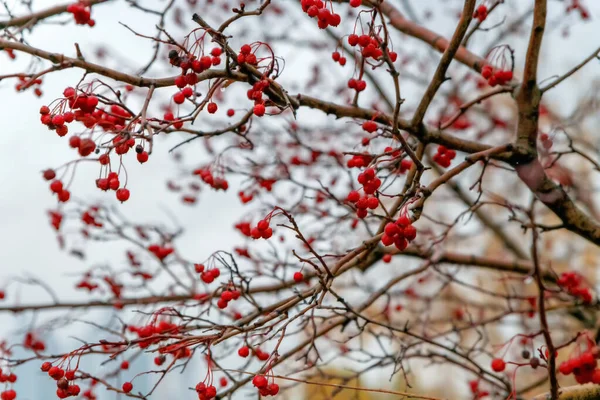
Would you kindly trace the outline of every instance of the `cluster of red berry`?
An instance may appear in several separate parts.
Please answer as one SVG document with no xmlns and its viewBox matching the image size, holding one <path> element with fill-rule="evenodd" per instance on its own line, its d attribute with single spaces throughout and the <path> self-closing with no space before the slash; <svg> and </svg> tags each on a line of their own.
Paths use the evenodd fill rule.
<svg viewBox="0 0 600 400">
<path fill-rule="evenodd" d="M 253 52 L 252 50 L 252 46 L 248 45 L 249 44 L 245 44 L 241 46 L 241 47 L 237 57 L 237 62 L 240 64 L 246 63 L 255 66 L 258 64 L 258 60 L 256 56 Z"/>
<path fill-rule="evenodd" d="M 241 294 L 239 290 L 224 290 L 221 294 L 219 299 L 217 303 L 217 306 L 221 309 L 225 309 L 230 301 L 239 299 L 239 298 Z"/>
<path fill-rule="evenodd" d="M 357 209 L 356 213 L 358 218 L 365 218 L 367 215 L 367 209 L 376 209 L 379 205 L 379 201 L 377 197 L 373 196 L 382 184 L 381 180 L 376 175 L 374 168 L 369 168 L 358 175 L 357 180 L 363 187 L 363 189 L 365 196 L 361 198 L 358 191 L 351 191 L 347 197 L 347 202 L 354 203 Z"/>
<path fill-rule="evenodd" d="M 91 27 L 95 26 L 95 20 L 91 19 L 91 8 L 90 4 L 86 1 L 79 1 L 79 2 L 71 4 L 67 7 L 66 11 L 73 14 L 74 19 L 76 24 L 81 25 L 87 25 Z"/>
<path fill-rule="evenodd" d="M 169 61 L 171 65 L 181 68 L 181 75 L 176 78 L 175 83 L 180 89 L 188 85 L 193 85 L 197 83 L 197 78 L 196 73 L 201 73 L 207 70 L 212 66 L 218 66 L 221 62 L 221 57 L 222 52 L 221 48 L 213 48 L 211 51 L 210 56 L 206 55 L 198 57 L 193 54 L 186 54 L 180 55 L 177 50 L 171 50 L 168 54 Z"/>
<path fill-rule="evenodd" d="M 348 82 L 348 88 L 355 90 L 357 92 L 361 92 L 365 90 L 367 85 L 365 81 L 361 79 L 357 79 L 351 78 Z"/>
<path fill-rule="evenodd" d="M 56 394 L 61 399 L 73 396 L 78 396 L 80 392 L 80 388 L 77 384 L 73 384 L 69 383 L 75 379 L 75 370 L 67 370 L 65 373 L 65 370 L 57 366 L 52 366 L 52 363 L 48 362 L 44 362 L 41 366 L 41 370 L 49 375 L 53 379 L 57 381 L 57 390 Z"/>
<path fill-rule="evenodd" d="M 332 57 L 333 61 L 338 63 L 342 66 L 345 66 L 347 61 L 347 59 L 343 56 L 341 55 L 339 51 L 335 51 L 332 53 Z"/>
<path fill-rule="evenodd" d="M 37 338 L 32 332 L 27 332 L 25 336 L 24 343 L 24 348 L 33 350 L 34 351 L 41 351 L 45 350 L 45 343 Z M 0 376 L 0 380 L 1 382 L 1 378 Z"/>
<path fill-rule="evenodd" d="M 573 296 L 581 299 L 584 303 L 589 304 L 592 302 L 593 298 L 592 293 L 585 283 L 584 279 L 581 275 L 576 272 L 563 272 L 560 276 L 557 282 L 560 287 L 566 290 L 569 294 Z"/>
<path fill-rule="evenodd" d="M 106 178 L 100 178 L 96 180 L 96 186 L 100 189 L 104 191 L 112 190 L 116 191 L 116 196 L 119 201 L 123 202 L 128 200 L 130 196 L 130 191 L 125 188 L 120 188 L 120 183 L 118 174 L 115 172 L 109 172 Z"/>
<path fill-rule="evenodd" d="M 213 282 L 214 280 L 220 276 L 220 271 L 218 268 L 214 268 L 210 269 L 207 270 L 203 264 L 195 264 L 195 271 L 200 274 L 201 274 L 201 280 L 206 283 L 209 284 Z"/>
<path fill-rule="evenodd" d="M 347 161 L 347 167 L 350 168 L 361 168 L 366 166 L 372 161 L 373 157 L 369 154 L 362 154 L 360 155 L 353 155 L 351 159 Z"/>
<path fill-rule="evenodd" d="M 600 384 L 600 369 L 597 368 L 598 361 L 597 359 L 600 355 L 600 353 L 597 347 L 593 347 L 577 356 L 579 357 L 572 358 L 561 363 L 559 367 L 559 372 L 564 375 L 568 375 L 573 374 L 578 384 L 583 384 L 592 382 L 596 384 Z"/>
<path fill-rule="evenodd" d="M 253 353 L 259 360 L 264 361 L 268 360 L 270 356 L 269 353 L 263 351 L 259 348 L 253 348 L 252 351 Z M 244 346 L 239 349 L 238 350 L 238 355 L 243 358 L 245 358 L 249 356 L 250 352 L 250 348 L 248 346 Z"/>
<path fill-rule="evenodd" d="M 412 224 L 410 220 L 406 215 L 402 215 L 394 222 L 388 222 L 384 228 L 384 232 L 381 238 L 381 241 L 384 246 L 389 246 L 394 244 L 398 250 L 403 251 L 408 245 L 412 241 L 417 237 L 417 230 Z"/>
<path fill-rule="evenodd" d="M 16 399 L 17 395 L 16 391 L 12 389 L 7 390 L 3 391 L 0 394 L 0 399 L 3 400 L 12 400 Z"/>
<path fill-rule="evenodd" d="M 11 383 L 15 383 L 17 379 L 17 375 L 13 374 L 15 373 L 11 373 L 5 374 L 0 368 L 0 383 L 4 383 L 7 382 Z"/>
<path fill-rule="evenodd" d="M 23 76 L 19 76 L 19 83 L 15 87 L 16 90 L 19 91 L 27 85 L 27 87 L 34 86 L 35 86 L 34 90 L 34 94 L 38 97 L 41 97 L 43 93 L 41 89 L 40 90 L 40 86 L 42 83 L 42 79 L 38 78 L 32 81 Z"/>
<path fill-rule="evenodd" d="M 210 169 L 206 168 L 199 168 L 195 170 L 194 169 L 193 174 L 199 176 L 202 180 L 204 182 L 212 187 L 213 189 L 226 191 L 228 188 L 228 183 L 225 179 L 218 177 L 214 177 Z"/>
<path fill-rule="evenodd" d="M 85 157 L 91 154 L 96 148 L 96 144 L 92 139 L 88 138 L 82 138 L 79 136 L 75 135 L 69 138 L 69 146 L 74 149 L 77 149 L 80 156 Z"/>
<path fill-rule="evenodd" d="M 451 161 L 456 157 L 456 152 L 453 150 L 440 145 L 437 149 L 436 153 L 433 157 L 433 161 L 439 165 L 445 168 L 449 167 L 451 165 Z"/>
<path fill-rule="evenodd" d="M 211 385 L 207 385 L 203 382 L 201 382 L 196 385 L 195 389 L 198 395 L 199 400 L 209 400 L 215 398 L 217 393 L 215 386 Z"/>
<path fill-rule="evenodd" d="M 493 87 L 497 85 L 503 85 L 511 81 L 513 77 L 513 72 L 510 70 L 505 70 L 497 69 L 490 65 L 487 64 L 482 67 L 481 74 L 483 78 L 487 80 L 488 84 Z"/>
<path fill-rule="evenodd" d="M 263 93 L 270 85 L 268 80 L 264 79 L 255 83 L 252 88 L 247 91 L 247 95 L 248 99 L 254 101 L 254 106 L 253 111 L 254 115 L 260 117 L 264 116 L 266 110 L 265 106 L 265 102 L 263 98 Z"/>
<path fill-rule="evenodd" d="M 68 190 L 64 189 L 63 184 L 60 180 L 53 180 L 50 185 L 50 190 L 58 196 L 58 200 L 61 202 L 67 202 L 70 198 L 70 193 Z"/>
<path fill-rule="evenodd" d="M 274 382 L 269 385 L 268 379 L 263 375 L 256 375 L 252 381 L 253 385 L 259 390 L 260 395 L 265 397 L 270 396 L 276 396 L 279 391 L 279 386 Z"/>
<path fill-rule="evenodd" d="M 138 327 L 130 324 L 127 328 L 129 332 L 134 333 L 141 339 L 145 339 L 147 340 L 140 341 L 138 344 L 141 349 L 146 348 L 153 344 L 160 342 L 164 338 L 159 338 L 147 339 L 149 338 L 156 334 L 158 335 L 163 334 L 176 334 L 180 331 L 177 325 L 164 320 L 162 320 L 157 323 L 155 322 L 144 326 Z"/>
<path fill-rule="evenodd" d="M 175 119 L 174 115 L 172 111 L 166 111 L 163 117 L 163 120 L 168 124 L 172 125 L 175 129 L 179 129 L 183 127 L 183 121 L 179 119 Z"/>
<path fill-rule="evenodd" d="M 318 27 L 321 29 L 325 29 L 329 26 L 337 27 L 341 22 L 341 16 L 327 9 L 325 2 L 321 0 L 301 0 L 301 5 L 304 12 L 311 18 L 317 18 L 318 22 Z"/>
<path fill-rule="evenodd" d="M 160 260 L 162 261 L 168 256 L 174 252 L 174 249 L 171 247 L 164 246 L 156 244 L 152 244 L 146 249 L 152 253 Z"/>
<path fill-rule="evenodd" d="M 254 239 L 258 239 L 262 238 L 265 239 L 269 239 L 273 234 L 273 229 L 269 225 L 269 221 L 265 219 L 259 221 L 255 227 L 251 229 L 250 233 L 250 237 Z"/>
<path fill-rule="evenodd" d="M 488 14 L 488 9 L 486 5 L 482 4 L 478 6 L 473 15 L 473 18 L 475 18 L 482 22 L 487 18 Z"/>
<path fill-rule="evenodd" d="M 374 60 L 380 60 L 383 56 L 383 50 L 378 39 L 372 36 L 365 34 L 361 35 L 351 34 L 348 37 L 348 44 L 353 47 L 357 46 L 357 45 L 361 47 L 361 54 L 364 59 L 372 58 Z M 394 62 L 397 60 L 397 53 L 392 51 L 388 51 L 388 55 L 391 61 Z"/>
</svg>

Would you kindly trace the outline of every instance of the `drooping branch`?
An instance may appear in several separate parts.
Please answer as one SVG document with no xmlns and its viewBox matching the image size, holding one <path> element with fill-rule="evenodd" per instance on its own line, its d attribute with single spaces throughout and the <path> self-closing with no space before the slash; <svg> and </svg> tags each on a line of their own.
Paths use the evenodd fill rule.
<svg viewBox="0 0 600 400">
<path fill-rule="evenodd" d="M 37 22 L 44 19 L 60 14 L 65 13 L 68 7 L 72 3 L 67 3 L 48 8 L 37 12 L 3 21 L 0 21 L 0 29 L 11 27 L 17 27 L 25 25 L 32 22 Z M 89 0 L 86 2 L 90 5 L 93 5 L 107 2 L 112 0 Z"/>
</svg>

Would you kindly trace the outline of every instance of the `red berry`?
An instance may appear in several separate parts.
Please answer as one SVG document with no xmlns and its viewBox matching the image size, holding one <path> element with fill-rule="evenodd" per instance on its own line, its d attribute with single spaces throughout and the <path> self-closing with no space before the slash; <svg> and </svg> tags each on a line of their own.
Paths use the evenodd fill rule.
<svg viewBox="0 0 600 400">
<path fill-rule="evenodd" d="M 302 272 L 295 272 L 293 276 L 294 281 L 298 283 L 303 281 L 304 280 L 304 276 Z"/>
<path fill-rule="evenodd" d="M 149 156 L 147 152 L 145 151 L 142 152 L 137 154 L 137 158 L 138 162 L 143 163 L 147 162 L 149 158 Z"/>
<path fill-rule="evenodd" d="M 207 105 L 207 111 L 212 114 L 213 114 L 217 111 L 218 107 L 216 103 L 212 102 Z"/>
<path fill-rule="evenodd" d="M 255 116 L 262 117 L 265 113 L 265 106 L 262 104 L 258 104 L 254 106 L 253 112 Z"/>
<path fill-rule="evenodd" d="M 133 388 L 133 386 L 131 382 L 125 382 L 122 386 L 122 388 L 125 393 L 130 393 Z"/>
<path fill-rule="evenodd" d="M 128 200 L 130 196 L 130 192 L 129 190 L 125 188 L 120 188 L 122 189 L 118 189 L 116 193 L 116 196 L 119 201 L 124 202 Z"/>
<path fill-rule="evenodd" d="M 506 364 L 504 360 L 499 358 L 496 358 L 492 360 L 491 365 L 492 370 L 496 372 L 501 372 L 505 370 Z"/>
<path fill-rule="evenodd" d="M 248 357 L 249 353 L 249 348 L 247 346 L 243 346 L 238 350 L 238 354 L 239 356 L 244 358 Z"/>
</svg>

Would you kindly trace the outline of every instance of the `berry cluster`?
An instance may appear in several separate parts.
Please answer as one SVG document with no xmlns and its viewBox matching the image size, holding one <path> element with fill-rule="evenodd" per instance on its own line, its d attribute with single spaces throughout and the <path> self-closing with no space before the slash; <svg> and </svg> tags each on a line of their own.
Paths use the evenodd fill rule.
<svg viewBox="0 0 600 400">
<path fill-rule="evenodd" d="M 332 53 L 332 57 L 333 61 L 338 63 L 342 66 L 345 66 L 347 59 L 341 55 L 339 51 L 336 51 Z"/>
<path fill-rule="evenodd" d="M 23 343 L 24 348 L 33 350 L 34 351 L 41 351 L 45 350 L 45 343 L 37 338 L 36 338 L 34 334 L 30 332 L 28 332 L 25 336 L 24 345 Z"/>
<path fill-rule="evenodd" d="M 451 165 L 451 161 L 456 157 L 456 152 L 453 150 L 440 145 L 437 149 L 436 153 L 433 157 L 433 161 L 439 165 L 445 168 L 449 167 Z"/>
<path fill-rule="evenodd" d="M 252 47 L 248 44 L 244 44 L 240 49 L 240 51 L 238 54 L 237 58 L 237 62 L 240 64 L 246 63 L 255 66 L 258 64 L 258 60 L 256 56 L 252 51 Z"/>
<path fill-rule="evenodd" d="M 257 349 L 252 349 L 252 351 L 256 356 L 259 360 L 264 361 L 268 360 L 270 356 L 269 353 L 264 352 L 259 348 L 255 348 Z M 249 356 L 250 352 L 250 348 L 248 346 L 244 346 L 239 349 L 238 350 L 238 355 L 243 358 L 245 358 Z"/>
<path fill-rule="evenodd" d="M 270 221 L 265 219 L 259 221 L 255 227 L 250 230 L 250 236 L 254 239 L 258 239 L 262 238 L 264 239 L 268 239 L 272 236 L 273 232 L 272 228 L 269 225 Z"/>
<path fill-rule="evenodd" d="M 279 391 L 279 386 L 273 382 L 273 383 L 269 384 L 268 379 L 263 375 L 256 375 L 252 381 L 253 385 L 259 390 L 260 395 L 265 397 L 270 396 L 276 396 Z"/>
<path fill-rule="evenodd" d="M 412 241 L 417 237 L 417 229 L 412 225 L 410 220 L 406 215 L 402 215 L 394 222 L 387 223 L 384 229 L 384 233 L 381 238 L 381 241 L 384 246 L 389 246 L 394 244 L 399 251 L 403 251 L 408 245 Z"/>
<path fill-rule="evenodd" d="M 77 25 L 87 25 L 91 27 L 95 26 L 95 20 L 91 19 L 91 7 L 87 1 L 81 1 L 71 4 L 67 7 L 66 11 L 72 14 Z"/>
<path fill-rule="evenodd" d="M 215 386 L 211 385 L 207 385 L 203 382 L 201 382 L 196 385 L 195 389 L 198 395 L 199 400 L 209 400 L 215 398 L 217 393 Z"/>
<path fill-rule="evenodd" d="M 163 120 L 167 123 L 172 125 L 175 129 L 179 129 L 183 127 L 183 121 L 179 119 L 175 119 L 173 112 L 169 111 L 168 111 L 163 115 Z"/>
<path fill-rule="evenodd" d="M 134 333 L 141 339 L 145 339 L 138 343 L 139 347 L 143 349 L 148 347 L 153 344 L 160 342 L 164 338 L 154 338 L 150 339 L 153 335 L 158 334 L 158 335 L 167 333 L 172 334 L 176 334 L 180 331 L 176 324 L 166 321 L 162 320 L 157 323 L 156 322 L 143 326 L 139 327 L 131 325 L 127 328 L 129 332 Z"/>
<path fill-rule="evenodd" d="M 195 272 L 199 273 L 202 281 L 208 284 L 212 283 L 214 280 L 220 276 L 220 271 L 218 268 L 214 268 L 207 270 L 203 264 L 195 264 Z M 239 293 L 232 295 L 236 296 L 235 299 L 239 298 Z M 230 297 L 227 294 L 226 297 Z"/>
<path fill-rule="evenodd" d="M 155 244 L 148 246 L 148 251 L 149 251 L 155 255 L 158 259 L 162 261 L 168 256 L 174 252 L 174 250 L 172 247 L 168 247 Z"/>
<path fill-rule="evenodd" d="M 357 92 L 361 92 L 365 90 L 366 88 L 366 81 L 365 81 L 361 79 L 357 79 L 351 78 L 348 82 L 348 88 L 353 89 Z"/>
<path fill-rule="evenodd" d="M 362 185 L 365 196 L 361 198 L 358 191 L 351 191 L 347 197 L 347 202 L 354 203 L 357 209 L 356 213 L 358 218 L 365 218 L 367 215 L 367 209 L 375 209 L 379 206 L 379 202 L 378 198 L 372 195 L 378 190 L 382 183 L 380 179 L 376 177 L 375 169 L 369 168 L 358 175 L 357 180 Z"/>
<path fill-rule="evenodd" d="M 351 159 L 347 161 L 347 167 L 350 168 L 361 168 L 366 166 L 372 161 L 373 157 L 369 154 L 362 154 L 360 155 L 353 155 Z"/>
<path fill-rule="evenodd" d="M 357 46 L 357 45 L 361 47 L 361 54 L 364 59 L 372 58 L 372 59 L 377 61 L 382 59 L 384 53 L 381 47 L 381 41 L 374 37 L 366 34 L 361 35 L 351 34 L 348 37 L 348 44 L 353 47 Z M 391 61 L 394 62 L 397 60 L 397 53 L 392 51 L 388 51 L 388 55 Z"/>
<path fill-rule="evenodd" d="M 240 295 L 241 295 L 240 291 L 236 290 L 224 290 L 221 294 L 219 299 L 217 303 L 217 306 L 221 309 L 225 309 L 230 301 L 239 299 Z"/>
<path fill-rule="evenodd" d="M 120 183 L 118 174 L 115 172 L 109 172 L 106 178 L 100 178 L 96 180 L 96 186 L 103 191 L 112 190 L 116 191 L 116 196 L 119 201 L 123 202 L 128 200 L 130 196 L 130 191 L 125 188 L 120 188 Z M 101 164 L 103 163 L 103 156 L 107 156 L 104 159 L 109 158 L 106 154 L 100 157 Z"/>
<path fill-rule="evenodd" d="M 584 303 L 589 304 L 592 302 L 593 297 L 590 289 L 586 285 L 584 280 L 582 276 L 576 272 L 563 272 L 560 276 L 557 283 L 560 287 L 566 290 L 569 294 L 573 296 L 581 299 Z"/>
<path fill-rule="evenodd" d="M 199 168 L 195 170 L 194 169 L 193 174 L 199 176 L 206 184 L 210 185 L 213 189 L 226 191 L 229 188 L 227 180 L 219 177 L 214 177 L 210 169 L 206 168 Z"/>
<path fill-rule="evenodd" d="M 596 384 L 600 384 L 600 370 L 597 366 L 598 362 L 597 358 L 600 354 L 597 347 L 593 347 L 577 356 L 561 363 L 559 367 L 559 372 L 564 375 L 568 375 L 573 374 L 578 384 L 583 384 L 592 382 Z"/>
<path fill-rule="evenodd" d="M 80 387 L 76 384 L 71 383 L 75 378 L 75 370 L 67 370 L 65 373 L 65 370 L 57 366 L 52 366 L 51 362 L 44 362 L 41 366 L 41 370 L 49 375 L 53 379 L 57 381 L 57 389 L 56 393 L 58 397 L 62 399 L 73 396 L 78 396 L 80 392 Z"/>
<path fill-rule="evenodd" d="M 57 194 L 59 202 L 67 202 L 70 198 L 70 193 L 68 190 L 64 189 L 62 181 L 58 180 L 53 180 L 50 185 L 50 190 L 55 194 Z"/>
<path fill-rule="evenodd" d="M 3 400 L 12 400 L 16 399 L 17 395 L 16 391 L 10 389 L 8 390 L 2 391 L 0 394 L 0 399 Z"/>
<path fill-rule="evenodd" d="M 475 18 L 482 22 L 487 18 L 488 14 L 488 10 L 487 6 L 482 4 L 483 5 L 478 6 L 473 15 L 473 18 Z"/>
<path fill-rule="evenodd" d="M 255 83 L 252 88 L 247 91 L 247 95 L 248 99 L 254 101 L 254 106 L 253 111 L 254 115 L 260 117 L 264 116 L 266 110 L 265 106 L 265 102 L 263 98 L 263 93 L 269 86 L 269 80 L 264 79 Z"/>
<path fill-rule="evenodd" d="M 25 87 L 35 86 L 34 90 L 34 94 L 38 97 L 41 97 L 43 93 L 39 86 L 42 84 L 42 79 L 38 78 L 32 81 L 23 76 L 19 76 L 19 83 L 15 87 L 16 90 L 19 91 Z"/>
<path fill-rule="evenodd" d="M 194 86 L 197 82 L 197 78 L 196 73 L 201 73 L 207 70 L 212 66 L 218 66 L 221 62 L 221 57 L 222 52 L 221 48 L 213 48 L 211 51 L 210 56 L 204 55 L 198 57 L 192 54 L 186 54 L 180 55 L 177 50 L 171 50 L 168 54 L 169 61 L 171 65 L 181 68 L 181 75 L 176 78 L 175 83 L 180 89 L 188 85 Z"/>
<path fill-rule="evenodd" d="M 325 29 L 329 26 L 337 27 L 341 22 L 341 16 L 326 8 L 325 3 L 321 0 L 301 0 L 301 5 L 304 12 L 311 18 L 317 18 L 318 22 L 318 27 L 321 29 Z"/>
<path fill-rule="evenodd" d="M 509 82 L 513 79 L 513 72 L 510 70 L 505 70 L 497 69 L 488 64 L 482 67 L 481 74 L 483 78 L 487 80 L 488 84 L 493 87 L 497 85 L 503 85 Z"/>
</svg>

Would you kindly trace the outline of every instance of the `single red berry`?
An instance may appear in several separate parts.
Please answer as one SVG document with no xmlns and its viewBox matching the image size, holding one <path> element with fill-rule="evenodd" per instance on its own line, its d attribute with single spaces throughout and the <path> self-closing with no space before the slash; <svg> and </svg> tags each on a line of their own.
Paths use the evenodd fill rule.
<svg viewBox="0 0 600 400">
<path fill-rule="evenodd" d="M 248 347 L 247 346 L 243 346 L 238 350 L 238 354 L 239 356 L 244 358 L 248 357 L 249 353 L 250 352 Z"/>
<path fill-rule="evenodd" d="M 133 386 L 131 382 L 125 382 L 122 386 L 122 388 L 125 393 L 130 393 L 133 388 Z"/>
<path fill-rule="evenodd" d="M 262 117 L 265 113 L 265 106 L 262 104 L 258 104 L 254 106 L 253 112 L 255 116 Z"/>
<path fill-rule="evenodd" d="M 143 163 L 147 162 L 149 158 L 149 156 L 147 152 L 145 151 L 142 152 L 137 154 L 137 158 L 138 162 Z"/>
<path fill-rule="evenodd" d="M 63 185 L 61 181 L 59 180 L 55 180 L 51 182 L 50 187 L 51 191 L 58 194 L 59 193 L 63 190 Z"/>
<path fill-rule="evenodd" d="M 496 372 L 501 372 L 505 370 L 506 364 L 504 360 L 499 358 L 496 358 L 492 360 L 491 365 L 492 370 Z"/>
<path fill-rule="evenodd" d="M 302 272 L 295 272 L 293 276 L 294 281 L 298 283 L 303 281 L 304 280 L 304 276 Z"/>
<path fill-rule="evenodd" d="M 119 201 L 124 202 L 128 200 L 130 196 L 130 192 L 129 190 L 125 188 L 120 188 L 122 189 L 118 189 L 116 193 L 116 196 Z"/>
<path fill-rule="evenodd" d="M 217 111 L 218 107 L 216 103 L 212 102 L 207 105 L 207 111 L 212 114 L 213 114 Z"/>
</svg>

